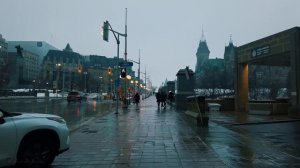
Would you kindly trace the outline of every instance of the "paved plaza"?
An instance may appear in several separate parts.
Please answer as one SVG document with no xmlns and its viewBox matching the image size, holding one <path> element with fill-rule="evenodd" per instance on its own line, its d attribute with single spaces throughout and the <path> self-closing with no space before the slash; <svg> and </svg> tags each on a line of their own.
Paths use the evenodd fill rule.
<svg viewBox="0 0 300 168">
<path fill-rule="evenodd" d="M 71 135 L 71 149 L 57 158 L 53 164 L 54 168 L 63 167 L 70 167 L 74 168 L 79 167 L 92 168 L 101 167 L 191 167 L 226 167 L 224 163 L 220 160 L 215 152 L 203 142 L 199 136 L 191 128 L 181 116 L 181 114 L 176 112 L 173 108 L 169 107 L 165 109 L 158 109 L 153 96 L 148 99 L 141 102 L 140 106 L 131 105 L 126 109 L 120 109 L 118 116 L 113 112 L 103 117 L 96 118 L 81 128 L 75 131 Z"/>
<path fill-rule="evenodd" d="M 251 167 L 296 167 L 300 166 L 300 159 L 299 146 L 293 146 L 297 141 L 287 145 L 287 141 L 281 142 L 276 136 L 282 136 L 285 131 L 280 134 L 272 137 L 268 130 L 265 132 L 257 132 L 259 128 L 254 128 L 255 132 L 251 133 L 251 127 L 247 128 L 247 125 L 254 126 L 263 125 L 259 123 L 281 123 L 280 121 L 288 121 L 283 123 L 290 123 L 290 119 L 280 116 L 273 118 L 266 116 L 232 115 L 232 113 L 214 112 L 210 114 L 209 126 L 207 128 L 197 127 L 195 121 L 186 115 L 181 111 L 176 111 L 174 107 L 169 106 L 165 109 L 157 107 L 154 96 L 142 101 L 139 106 L 132 104 L 127 108 L 119 108 L 119 114 L 115 114 L 115 109 L 113 106 L 111 112 L 103 116 L 98 116 L 94 118 L 81 127 L 71 132 L 71 146 L 70 150 L 58 156 L 52 165 L 53 168 L 63 168 L 67 167 L 78 168 L 90 168 L 139 167 L 144 168 L 151 167 L 162 168 L 166 167 L 195 168 Z M 270 135 L 270 137 L 262 138 L 257 135 Z M 264 129 L 270 124 L 265 124 Z M 292 136 L 290 139 L 297 138 Z"/>
</svg>

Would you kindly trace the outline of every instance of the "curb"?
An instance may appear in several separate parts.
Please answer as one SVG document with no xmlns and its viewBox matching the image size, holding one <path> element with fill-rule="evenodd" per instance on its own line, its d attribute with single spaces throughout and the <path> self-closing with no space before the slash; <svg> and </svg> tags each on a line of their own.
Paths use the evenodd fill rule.
<svg viewBox="0 0 300 168">
<path fill-rule="evenodd" d="M 238 123 L 228 124 L 233 126 L 248 125 L 252 125 L 267 124 L 282 123 L 295 122 L 299 122 L 300 120 L 300 119 L 293 119 L 289 120 L 281 120 L 265 121 L 260 121 L 250 122 L 242 123 Z"/>
</svg>

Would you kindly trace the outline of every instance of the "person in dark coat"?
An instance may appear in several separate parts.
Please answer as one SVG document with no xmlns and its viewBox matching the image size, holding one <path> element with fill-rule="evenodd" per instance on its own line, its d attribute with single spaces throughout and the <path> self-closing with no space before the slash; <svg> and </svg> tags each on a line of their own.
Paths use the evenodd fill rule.
<svg viewBox="0 0 300 168">
<path fill-rule="evenodd" d="M 167 94 L 163 91 L 161 91 L 161 107 L 162 107 L 166 108 L 166 104 Z"/>
<path fill-rule="evenodd" d="M 134 100 L 136 105 L 138 105 L 140 101 L 140 96 L 138 92 L 136 92 L 134 96 Z"/>
<path fill-rule="evenodd" d="M 173 103 L 174 99 L 174 93 L 171 91 L 169 91 L 168 95 L 168 99 L 171 105 Z"/>
<path fill-rule="evenodd" d="M 161 99 L 161 95 L 160 91 L 158 91 L 155 96 L 156 96 L 156 102 L 157 100 L 158 109 L 160 107 Z"/>
</svg>

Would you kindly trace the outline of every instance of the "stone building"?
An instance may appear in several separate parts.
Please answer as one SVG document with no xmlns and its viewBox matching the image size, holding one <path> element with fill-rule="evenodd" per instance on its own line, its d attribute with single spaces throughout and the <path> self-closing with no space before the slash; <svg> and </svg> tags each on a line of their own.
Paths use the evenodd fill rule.
<svg viewBox="0 0 300 168">
<path fill-rule="evenodd" d="M 84 57 L 86 61 L 85 66 L 88 71 L 88 90 L 95 92 L 109 93 L 113 92 L 115 88 L 116 80 L 120 74 L 120 69 L 118 69 L 119 65 L 125 62 L 124 59 L 119 58 L 115 57 L 111 58 L 108 58 L 104 56 L 92 55 Z M 133 71 L 131 66 L 127 67 L 126 66 L 127 72 L 127 74 L 131 76 L 131 77 L 135 77 L 135 72 Z M 108 71 L 108 68 L 111 68 L 111 72 L 109 75 Z M 122 80 L 120 81 L 124 82 L 126 81 Z"/>
<path fill-rule="evenodd" d="M 48 84 L 47 88 L 52 89 L 65 91 L 78 90 L 88 92 L 109 93 L 114 91 L 115 81 L 117 77 L 117 65 L 125 61 L 122 59 L 117 60 L 117 57 L 112 58 L 108 58 L 104 56 L 91 55 L 89 56 L 83 56 L 73 51 L 68 43 L 63 51 L 55 50 L 50 50 L 44 58 L 42 65 L 42 82 Z M 134 72 L 131 67 L 127 67 L 127 73 L 134 76 Z M 108 75 L 108 68 L 112 68 L 112 73 Z"/>
<path fill-rule="evenodd" d="M 235 46 L 234 45 L 231 38 L 230 39 L 229 43 L 226 47 L 225 45 L 224 60 L 224 67 L 225 81 L 224 79 L 225 84 L 225 88 L 234 90 L 234 68 L 235 54 L 237 47 Z"/>
<path fill-rule="evenodd" d="M 198 47 L 196 55 L 197 59 L 197 61 L 195 69 L 195 73 L 196 87 L 200 85 L 201 73 L 201 72 L 203 68 L 205 63 L 209 58 L 210 51 L 209 51 L 204 35 L 202 31 L 202 36 Z"/>
<path fill-rule="evenodd" d="M 197 62 L 195 70 L 195 78 L 196 88 L 210 88 L 214 87 L 223 88 L 233 89 L 233 77 L 235 52 L 236 46 L 234 46 L 231 37 L 228 46 L 225 46 L 224 59 L 221 58 L 209 59 L 210 50 L 209 49 L 203 33 L 197 50 L 196 57 L 197 55 Z"/>
<path fill-rule="evenodd" d="M 8 44 L 4 38 L 3 38 L 1 34 L 0 35 L 0 88 L 7 83 L 8 74 L 7 71 L 8 53 Z"/>
<path fill-rule="evenodd" d="M 73 51 L 68 43 L 63 51 L 55 50 L 50 50 L 44 58 L 42 64 L 42 74 L 41 79 L 48 89 L 52 89 L 66 91 L 75 89 L 80 91 L 84 86 L 83 82 L 84 78 L 84 72 L 87 70 L 83 68 L 85 63 L 84 58 L 80 54 Z"/>
</svg>

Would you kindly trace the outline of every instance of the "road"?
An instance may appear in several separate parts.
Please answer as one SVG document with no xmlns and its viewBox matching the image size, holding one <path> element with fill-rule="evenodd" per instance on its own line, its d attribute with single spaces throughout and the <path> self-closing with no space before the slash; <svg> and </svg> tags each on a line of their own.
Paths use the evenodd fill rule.
<svg viewBox="0 0 300 168">
<path fill-rule="evenodd" d="M 77 102 L 73 102 L 69 103 L 64 99 L 11 99 L 9 100 L 0 100 L 0 108 L 1 108 L 7 111 L 15 112 L 38 113 L 44 113 L 57 115 L 62 117 L 65 119 L 70 130 L 74 130 L 78 128 L 78 127 L 92 118 L 98 115 L 103 115 L 107 114 L 112 107 L 112 101 L 98 101 L 92 100 L 82 101 L 81 103 Z"/>
</svg>

